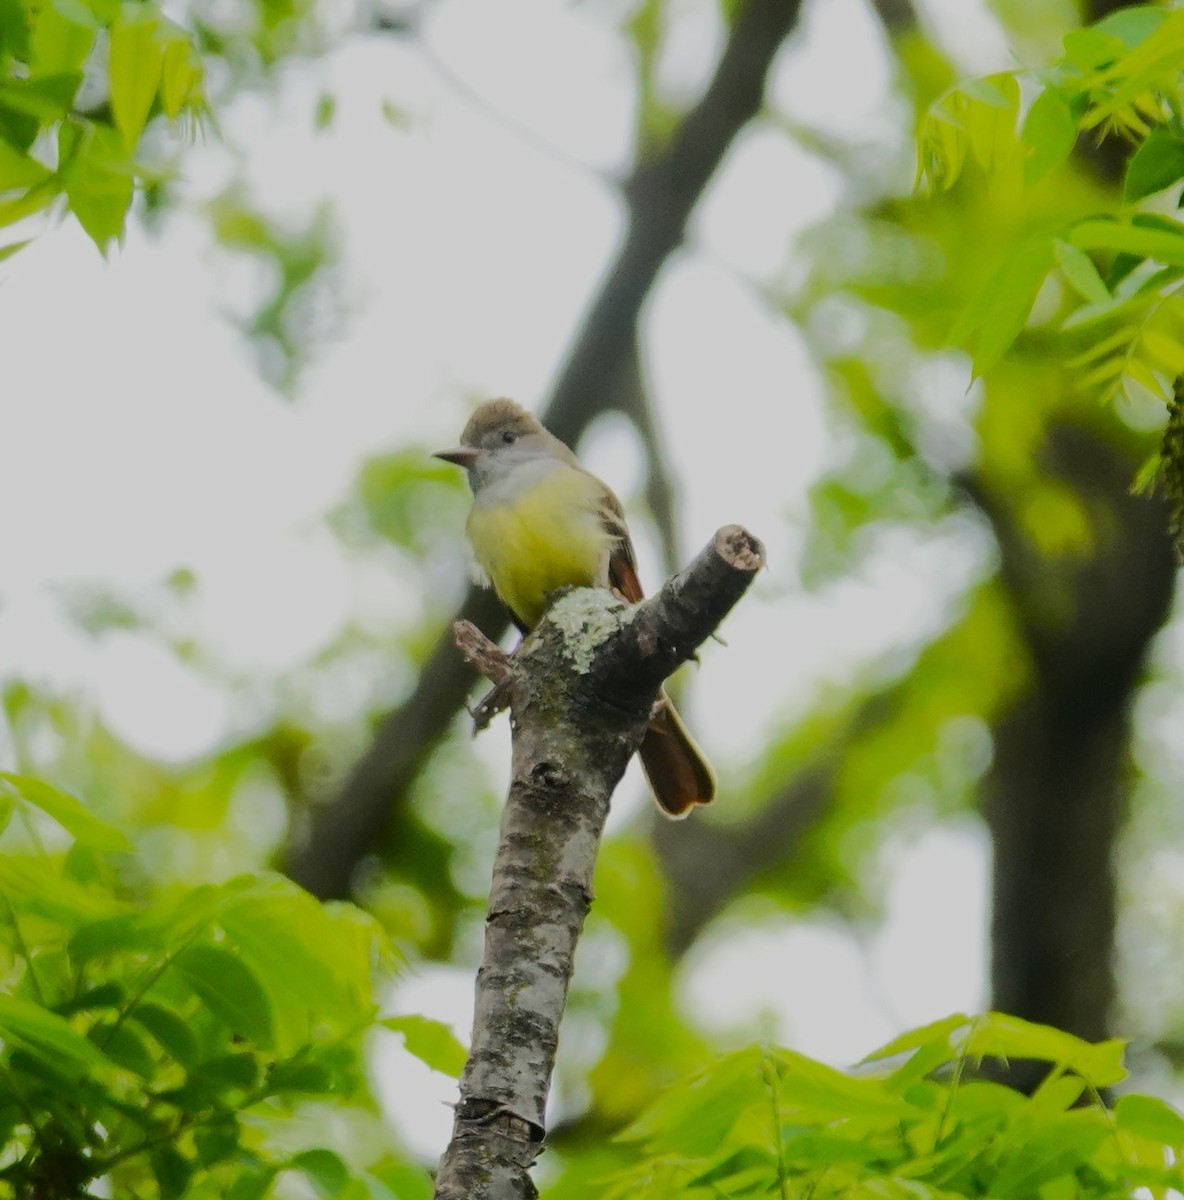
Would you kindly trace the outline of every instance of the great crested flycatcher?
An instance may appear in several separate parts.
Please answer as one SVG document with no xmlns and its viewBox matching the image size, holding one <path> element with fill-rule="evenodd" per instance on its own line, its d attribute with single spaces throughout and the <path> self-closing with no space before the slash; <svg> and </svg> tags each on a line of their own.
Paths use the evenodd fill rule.
<svg viewBox="0 0 1184 1200">
<path fill-rule="evenodd" d="M 466 530 L 477 562 L 523 633 L 538 623 L 553 592 L 565 586 L 609 587 L 631 604 L 643 599 L 634 552 L 619 499 L 604 483 L 583 469 L 570 449 L 514 401 L 499 398 L 480 405 L 464 429 L 461 445 L 436 456 L 465 468 L 474 499 Z M 657 803 L 671 817 L 684 817 L 695 805 L 711 803 L 715 794 L 715 776 L 664 691 L 638 752 Z"/>
</svg>

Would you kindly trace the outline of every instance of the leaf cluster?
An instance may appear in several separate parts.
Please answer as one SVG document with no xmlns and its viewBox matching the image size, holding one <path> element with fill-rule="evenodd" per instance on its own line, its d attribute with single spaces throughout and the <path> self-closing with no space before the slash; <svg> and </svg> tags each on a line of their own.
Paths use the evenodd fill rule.
<svg viewBox="0 0 1184 1200">
<path fill-rule="evenodd" d="M 971 163 L 983 172 L 994 191 L 1015 201 L 1053 179 L 1080 140 L 1116 135 L 1135 144 L 1123 167 L 1122 202 L 1116 209 L 1029 231 L 1016 238 L 987 282 L 957 318 L 950 337 L 970 349 L 979 375 L 993 367 L 1021 334 L 1047 277 L 1054 269 L 1073 299 L 1059 321 L 1061 331 L 1082 343 L 1074 363 L 1082 372 L 1082 385 L 1109 397 L 1147 392 L 1166 401 L 1173 380 L 1184 368 L 1184 314 L 1179 293 L 1184 271 L 1184 225 L 1172 215 L 1135 211 L 1135 205 L 1180 183 L 1184 173 L 1184 14 L 1149 5 L 1118 10 L 1094 25 L 1065 35 L 1063 56 L 1048 68 L 1007 72 L 954 85 L 929 108 L 919 127 L 919 178 L 935 190 L 953 189 Z"/>
<path fill-rule="evenodd" d="M 63 202 L 102 252 L 121 237 L 137 181 L 147 176 L 135 157 L 148 120 L 159 113 L 172 121 L 198 117 L 204 112 L 203 67 L 188 34 L 150 3 L 129 3 L 124 0 L 0 0 L 0 227 L 7 227 Z M 0 257 L 8 256 L 26 243 L 14 242 L 0 248 Z"/>
<path fill-rule="evenodd" d="M 404 1195 L 425 1195 L 426 1179 L 416 1168 L 389 1159 L 363 1178 L 354 1173 L 320 1126 L 310 1138 L 296 1138 L 293 1117 L 322 1106 L 370 1108 L 361 1059 L 362 1037 L 375 1024 L 375 970 L 392 955 L 376 922 L 351 905 L 322 905 L 289 881 L 273 874 L 240 876 L 223 883 L 145 895 L 128 837 L 65 793 L 31 777 L 0 774 L 0 824 L 8 851 L 0 859 L 0 960 L 9 988 L 0 998 L 0 1178 L 13 1194 L 76 1198 L 95 1194 L 167 1198 L 217 1196 L 248 1200 L 267 1196 L 283 1173 L 296 1172 L 321 1197 L 396 1195 L 382 1179 L 402 1178 Z M 455 1067 L 456 1049 L 431 1023 L 405 1017 L 400 1028 L 413 1051 L 433 1065 Z"/>
<path fill-rule="evenodd" d="M 759 1045 L 728 1055 L 656 1102 L 622 1136 L 643 1151 L 637 1164 L 614 1177 L 601 1195 L 696 1198 L 873 1196 L 885 1198 L 1004 1197 L 1074 1198 L 1131 1196 L 1138 1188 L 1158 1197 L 1184 1183 L 1175 1152 L 1184 1141 L 1184 1119 L 1168 1105 L 1149 1096 L 1125 1095 L 1111 1111 L 1101 1103 L 1101 1092 L 1124 1078 L 1122 1042 L 1089 1043 L 1060 1031 L 996 1013 L 971 1018 L 960 1013 L 901 1036 L 871 1054 L 854 1072 L 846 1073 L 787 1049 Z M 1048 1068 L 1042 1083 L 1030 1097 L 994 1081 L 980 1068 L 994 1060 L 1034 1059 Z"/>
</svg>

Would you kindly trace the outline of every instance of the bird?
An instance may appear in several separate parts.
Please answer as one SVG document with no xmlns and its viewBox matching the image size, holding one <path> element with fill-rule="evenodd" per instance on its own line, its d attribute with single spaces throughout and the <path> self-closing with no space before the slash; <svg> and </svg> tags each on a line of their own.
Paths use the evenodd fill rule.
<svg viewBox="0 0 1184 1200">
<path fill-rule="evenodd" d="M 509 399 L 493 399 L 479 405 L 463 430 L 460 445 L 434 455 L 465 469 L 474 500 L 465 529 L 477 565 L 524 635 L 537 624 L 556 590 L 569 586 L 609 588 L 630 604 L 643 599 L 635 554 L 620 500 L 606 484 L 582 467 L 571 449 L 522 406 Z M 638 752 L 658 808 L 668 817 L 679 818 L 715 799 L 715 774 L 663 689 Z"/>
</svg>

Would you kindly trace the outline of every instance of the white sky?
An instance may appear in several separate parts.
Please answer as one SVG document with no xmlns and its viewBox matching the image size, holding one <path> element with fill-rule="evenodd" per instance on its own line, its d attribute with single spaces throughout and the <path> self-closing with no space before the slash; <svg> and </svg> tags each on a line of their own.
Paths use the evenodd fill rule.
<svg viewBox="0 0 1184 1200">
<path fill-rule="evenodd" d="M 196 630 L 214 658 L 239 672 L 277 678 L 328 643 L 355 611 L 387 593 L 342 556 L 323 523 L 365 457 L 409 443 L 451 445 L 474 397 L 509 394 L 537 408 L 620 234 L 622 207 L 607 179 L 626 164 L 633 116 L 632 67 L 621 42 L 592 6 L 549 0 L 442 0 L 431 9 L 427 55 L 394 40 L 349 40 L 324 60 L 290 72 L 278 99 L 247 98 L 219 119 L 248 165 L 253 195 L 268 211 L 301 221 L 322 198 L 335 201 L 343 251 L 344 332 L 315 359 L 290 404 L 261 383 L 247 349 L 222 315 L 257 285 L 253 271 L 214 251 L 202 221 L 178 213 L 158 241 L 131 227 L 126 246 L 106 263 L 71 225 L 51 232 L 0 267 L 0 327 L 5 331 L 0 474 L 0 661 L 4 672 L 86 697 L 133 747 L 178 763 L 212 750 L 242 718 L 220 686 L 133 634 L 90 641 L 61 616 L 53 589 L 78 580 L 142 590 L 180 566 L 197 575 Z M 759 289 L 792 253 L 794 236 L 840 203 L 840 180 L 831 169 L 760 124 L 742 134 L 694 221 L 691 242 L 666 269 L 645 313 L 646 346 L 657 408 L 676 474 L 686 553 L 696 551 L 720 525 L 738 520 L 768 541 L 770 569 L 724 628 L 728 648 L 708 647 L 687 705 L 700 742 L 721 765 L 743 763 L 784 720 L 891 648 L 917 643 L 949 617 L 949 605 L 982 567 L 984 547 L 964 532 L 927 541 L 901 535 L 855 577 L 817 597 L 802 593 L 796 574 L 806 493 L 834 454 L 819 381 L 798 331 L 766 308 Z M 706 940 L 686 969 L 688 995 L 716 1028 L 771 1019 L 776 1036 L 812 1054 L 847 1062 L 902 1027 L 984 1001 L 986 848 L 970 825 L 934 831 L 890 850 L 886 925 L 864 944 L 826 921 L 786 922 Z M 905 139 L 878 28 L 859 0 L 809 5 L 801 34 L 779 60 L 771 96 L 793 118 L 889 146 Z M 684 2 L 661 77 L 673 93 L 694 96 L 720 38 L 710 3 Z M 431 968 L 397 991 L 396 1007 L 454 1015 L 466 1038 L 471 974 Z M 448 1126 L 395 1055 L 399 1073 L 385 1091 L 417 1148 L 434 1155 Z M 628 500 L 640 490 L 641 456 L 619 428 L 586 447 L 585 462 Z M 980 68 L 999 66 L 997 30 L 971 0 L 931 3 L 941 29 L 979 29 Z M 187 159 L 185 193 L 195 205 L 225 184 L 232 153 L 212 142 Z M 323 90 L 339 98 L 332 130 L 314 134 L 310 115 Z M 967 377 L 959 368 L 943 384 L 952 412 L 963 408 Z M 636 782 L 623 789 L 618 822 L 642 804 Z M 931 963 L 922 947 L 953 942 L 965 951 Z M 504 771 L 502 732 L 485 740 L 493 769 Z M 656 582 L 654 551 L 641 533 L 644 574 Z M 398 128 L 381 115 L 384 101 L 403 114 Z"/>
</svg>

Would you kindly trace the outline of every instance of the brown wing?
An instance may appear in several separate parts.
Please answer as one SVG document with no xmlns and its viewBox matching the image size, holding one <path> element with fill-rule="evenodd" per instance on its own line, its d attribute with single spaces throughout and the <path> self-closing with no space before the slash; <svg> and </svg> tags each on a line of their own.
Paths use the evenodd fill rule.
<svg viewBox="0 0 1184 1200">
<path fill-rule="evenodd" d="M 669 817 L 683 818 L 696 806 L 711 803 L 716 793 L 716 780 L 710 765 L 690 735 L 664 689 L 639 751 L 644 770 L 660 809 Z M 606 565 L 607 584 L 628 602 L 635 603 L 644 598 L 638 577 L 636 559 L 620 502 L 606 486 L 600 511 L 601 521 L 615 540 Z"/>
<path fill-rule="evenodd" d="M 651 722 L 639 749 L 639 755 L 653 794 L 662 811 L 669 817 L 678 818 L 685 816 L 696 806 L 712 803 L 716 793 L 716 782 L 713 770 L 687 730 L 672 703 L 663 691 Z"/>
<path fill-rule="evenodd" d="M 605 487 L 603 502 L 600 512 L 601 521 L 615 539 L 607 564 L 607 584 L 629 603 L 637 603 L 645 596 L 638 577 L 636 559 L 620 501 L 611 490 Z"/>
</svg>

